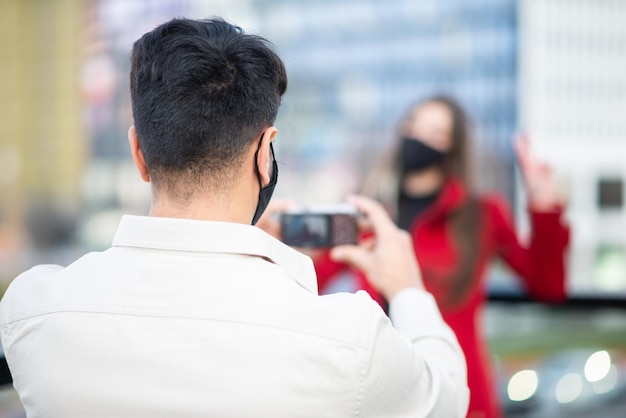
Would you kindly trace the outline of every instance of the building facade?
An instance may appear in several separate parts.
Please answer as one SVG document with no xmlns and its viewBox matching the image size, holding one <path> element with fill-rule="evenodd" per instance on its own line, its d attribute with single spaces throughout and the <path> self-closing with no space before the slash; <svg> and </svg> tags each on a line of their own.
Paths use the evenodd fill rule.
<svg viewBox="0 0 626 418">
<path fill-rule="evenodd" d="M 547 0 L 543 1 L 523 1 L 519 3 L 520 49 L 520 125 L 528 132 L 539 155 L 552 164 L 568 202 L 568 217 L 573 227 L 569 274 L 570 289 L 573 294 L 598 296 L 616 294 L 626 295 L 626 211 L 624 205 L 624 182 L 626 171 L 626 47 L 626 2 L 618 0 Z"/>
</svg>

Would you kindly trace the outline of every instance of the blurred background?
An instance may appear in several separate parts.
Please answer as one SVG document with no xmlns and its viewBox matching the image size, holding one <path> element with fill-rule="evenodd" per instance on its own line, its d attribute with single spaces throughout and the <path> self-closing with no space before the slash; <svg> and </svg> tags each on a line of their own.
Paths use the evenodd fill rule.
<svg viewBox="0 0 626 418">
<path fill-rule="evenodd" d="M 275 196 L 310 202 L 339 202 L 347 192 L 358 191 L 365 173 L 389 150 L 399 122 L 409 106 L 430 95 L 442 92 L 456 97 L 472 117 L 479 189 L 502 192 L 516 210 L 520 231 L 527 231 L 526 207 L 511 145 L 515 132 L 527 132 L 536 153 L 550 163 L 568 200 L 567 217 L 573 229 L 569 262 L 569 303 L 553 307 L 529 302 L 505 269 L 494 262 L 490 279 L 491 302 L 484 319 L 498 367 L 502 401 L 509 417 L 626 416 L 626 211 L 624 203 L 626 160 L 626 0 L 263 0 L 0 0 L 0 288 L 2 292 L 17 274 L 37 263 L 68 264 L 83 253 L 108 248 L 122 213 L 147 214 L 150 188 L 139 180 L 128 152 L 126 134 L 132 122 L 128 89 L 129 54 L 133 41 L 156 25 L 175 16 L 198 18 L 216 15 L 271 40 L 286 63 L 290 82 L 277 122 L 279 130 L 276 153 L 281 173 Z M 24 416 L 12 388 L 0 390 L 0 418 Z"/>
</svg>

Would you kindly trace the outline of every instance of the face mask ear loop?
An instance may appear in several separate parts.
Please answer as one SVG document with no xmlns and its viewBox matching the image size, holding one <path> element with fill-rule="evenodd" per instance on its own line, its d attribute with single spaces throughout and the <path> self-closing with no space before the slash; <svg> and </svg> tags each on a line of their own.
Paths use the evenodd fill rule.
<svg viewBox="0 0 626 418">
<path fill-rule="evenodd" d="M 260 187 L 258 204 L 251 222 L 254 226 L 265 210 L 270 200 L 277 182 L 278 173 L 278 169 L 273 148 L 273 143 L 269 143 L 272 161 L 272 170 L 269 183 L 263 188 L 257 160 L 258 152 L 262 142 L 262 137 L 259 143 L 259 147 L 255 155 L 255 167 Z"/>
<path fill-rule="evenodd" d="M 258 156 L 262 142 L 264 136 L 264 132 L 260 138 L 257 149 L 254 156 L 254 161 L 256 174 L 260 189 L 262 191 L 263 187 L 259 169 L 258 164 Z M 273 151 L 272 149 L 272 153 L 273 155 Z"/>
</svg>

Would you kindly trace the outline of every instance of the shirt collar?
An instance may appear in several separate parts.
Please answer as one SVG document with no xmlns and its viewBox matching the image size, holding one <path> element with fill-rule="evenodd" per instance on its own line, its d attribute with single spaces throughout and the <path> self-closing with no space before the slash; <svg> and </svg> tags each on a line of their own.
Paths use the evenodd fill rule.
<svg viewBox="0 0 626 418">
<path fill-rule="evenodd" d="M 317 294 L 317 280 L 312 260 L 308 257 L 287 246 L 255 226 L 233 223 L 186 219 L 123 215 L 113 240 L 113 247 L 129 247 L 146 248 L 175 251 L 185 251 L 230 254 L 241 254 L 262 257 L 282 267 L 291 278 L 308 291 Z"/>
</svg>

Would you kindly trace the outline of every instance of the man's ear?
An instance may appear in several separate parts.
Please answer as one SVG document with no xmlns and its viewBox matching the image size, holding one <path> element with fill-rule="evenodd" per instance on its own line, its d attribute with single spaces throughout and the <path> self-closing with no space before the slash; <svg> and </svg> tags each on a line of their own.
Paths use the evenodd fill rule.
<svg viewBox="0 0 626 418">
<path fill-rule="evenodd" d="M 277 128 L 273 126 L 266 129 L 263 133 L 261 143 L 257 157 L 257 165 L 263 188 L 270 183 L 272 171 L 272 156 L 270 148 L 270 145 L 276 136 L 277 132 Z"/>
<path fill-rule="evenodd" d="M 128 137 L 132 158 L 141 178 L 146 182 L 150 182 L 150 177 L 139 142 L 134 125 L 129 128 Z"/>
</svg>

